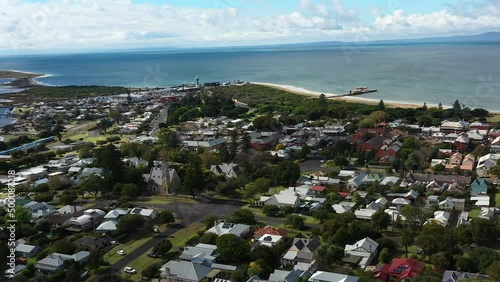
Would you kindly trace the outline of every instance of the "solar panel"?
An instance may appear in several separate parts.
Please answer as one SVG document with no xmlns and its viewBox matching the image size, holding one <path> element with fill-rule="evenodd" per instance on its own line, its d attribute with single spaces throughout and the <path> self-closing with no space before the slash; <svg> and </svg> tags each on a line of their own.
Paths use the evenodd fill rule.
<svg viewBox="0 0 500 282">
<path fill-rule="evenodd" d="M 223 229 L 227 229 L 231 228 L 231 225 L 233 224 L 229 223 L 224 223 L 222 227 Z"/>
<path fill-rule="evenodd" d="M 133 212 L 135 214 L 137 214 L 141 212 L 143 210 L 136 208 L 138 209 L 134 209 Z"/>
<path fill-rule="evenodd" d="M 262 240 L 267 241 L 272 241 L 272 237 L 271 236 L 267 236 Z"/>
</svg>

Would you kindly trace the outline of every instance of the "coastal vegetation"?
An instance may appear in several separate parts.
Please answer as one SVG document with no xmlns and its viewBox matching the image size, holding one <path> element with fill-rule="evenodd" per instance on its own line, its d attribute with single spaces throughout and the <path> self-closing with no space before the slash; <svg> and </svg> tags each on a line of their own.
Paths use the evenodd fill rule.
<svg viewBox="0 0 500 282">
<path fill-rule="evenodd" d="M 90 86 L 64 86 L 58 87 L 54 86 L 31 88 L 18 93 L 8 95 L 8 98 L 16 101 L 24 100 L 28 101 L 51 101 L 58 100 L 77 99 L 107 95 L 129 93 L 128 88 L 116 86 L 98 86 L 92 85 Z"/>
</svg>

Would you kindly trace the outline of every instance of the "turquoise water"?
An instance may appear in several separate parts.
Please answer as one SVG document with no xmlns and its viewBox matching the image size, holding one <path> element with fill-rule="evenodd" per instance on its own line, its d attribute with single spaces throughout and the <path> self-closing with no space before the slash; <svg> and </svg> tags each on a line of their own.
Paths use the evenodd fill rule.
<svg viewBox="0 0 500 282">
<path fill-rule="evenodd" d="M 116 52 L 112 53 L 32 56 L 14 57 L 0 57 L 0 69 L 26 71 L 48 74 L 52 76 L 36 79 L 40 82 L 53 85 L 115 85 L 139 87 L 168 86 L 192 82 L 197 74 L 202 82 L 236 80 L 264 82 L 296 86 L 310 90 L 328 93 L 343 93 L 358 86 L 366 86 L 380 90 L 363 96 L 363 98 L 390 101 L 451 105 L 457 98 L 463 104 L 472 108 L 481 107 L 491 110 L 500 111 L 500 43 L 481 44 L 472 42 L 471 44 L 425 44 L 358 46 L 298 49 L 254 49 L 195 51 Z"/>
</svg>

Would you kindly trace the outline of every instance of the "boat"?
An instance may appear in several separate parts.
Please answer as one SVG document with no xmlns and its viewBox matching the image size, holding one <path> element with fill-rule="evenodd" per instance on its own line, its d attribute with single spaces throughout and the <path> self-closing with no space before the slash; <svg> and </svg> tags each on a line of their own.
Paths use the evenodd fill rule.
<svg viewBox="0 0 500 282">
<path fill-rule="evenodd" d="M 349 91 L 350 92 L 345 95 L 357 95 L 369 93 L 376 92 L 378 91 L 375 89 L 369 89 L 368 87 L 364 86 L 360 87 L 358 87 L 354 89 Z"/>
</svg>

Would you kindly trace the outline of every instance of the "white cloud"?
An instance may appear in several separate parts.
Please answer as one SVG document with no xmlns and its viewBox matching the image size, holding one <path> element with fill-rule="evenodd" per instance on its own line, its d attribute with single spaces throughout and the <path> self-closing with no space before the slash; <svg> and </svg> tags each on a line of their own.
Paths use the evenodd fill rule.
<svg viewBox="0 0 500 282">
<path fill-rule="evenodd" d="M 325 0 L 320 3 L 308 0 L 299 1 L 298 11 L 282 13 L 257 0 L 219 0 L 210 8 L 183 7 L 137 3 L 127 0 L 49 0 L 45 2 L 25 2 L 21 0 L 0 0 L 0 50 L 59 50 L 175 46 L 185 47 L 192 46 L 213 46 L 335 40 L 357 41 L 361 38 L 368 40 L 409 37 L 482 32 L 500 28 L 500 0 L 482 0 L 467 2 L 428 14 L 413 14 L 405 12 L 399 5 L 389 5 L 385 7 L 372 7 L 369 10 L 375 18 L 370 22 L 360 21 L 360 12 L 346 7 L 341 0 Z M 243 1 L 247 5 L 253 5 L 250 12 L 244 8 L 238 8 Z"/>
</svg>

